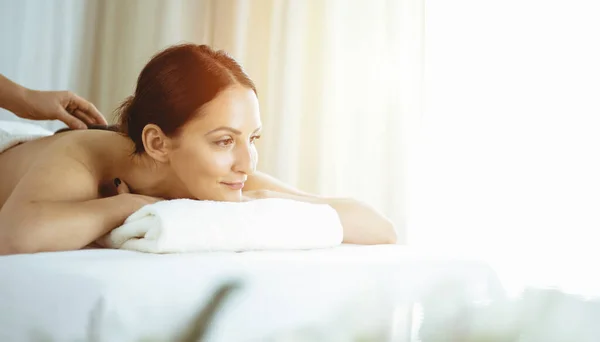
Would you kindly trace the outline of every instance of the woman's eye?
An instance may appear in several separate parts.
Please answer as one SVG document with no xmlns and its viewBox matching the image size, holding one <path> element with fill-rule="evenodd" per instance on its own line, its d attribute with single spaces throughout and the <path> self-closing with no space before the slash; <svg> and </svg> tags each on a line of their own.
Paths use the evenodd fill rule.
<svg viewBox="0 0 600 342">
<path fill-rule="evenodd" d="M 260 139 L 261 136 L 253 136 L 251 139 L 251 143 L 253 143 L 257 140 Z"/>
<path fill-rule="evenodd" d="M 224 139 L 216 142 L 216 144 L 222 147 L 225 147 L 230 145 L 233 144 L 234 140 L 231 138 L 227 138 L 229 139 Z"/>
</svg>

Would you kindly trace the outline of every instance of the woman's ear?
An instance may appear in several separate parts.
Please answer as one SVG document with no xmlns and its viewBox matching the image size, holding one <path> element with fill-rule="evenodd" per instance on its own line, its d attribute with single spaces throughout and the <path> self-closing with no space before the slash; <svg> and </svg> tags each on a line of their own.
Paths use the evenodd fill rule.
<svg viewBox="0 0 600 342">
<path fill-rule="evenodd" d="M 141 136 L 144 147 L 147 154 L 155 160 L 163 163 L 168 162 L 168 154 L 171 146 L 171 142 L 169 138 L 164 133 L 161 128 L 154 124 L 147 124 L 144 128 Z"/>
</svg>

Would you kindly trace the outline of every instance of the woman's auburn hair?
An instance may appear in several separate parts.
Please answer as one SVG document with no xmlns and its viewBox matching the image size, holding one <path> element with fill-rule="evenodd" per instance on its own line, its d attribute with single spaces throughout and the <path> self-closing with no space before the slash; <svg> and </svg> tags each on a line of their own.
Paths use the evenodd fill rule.
<svg viewBox="0 0 600 342">
<path fill-rule="evenodd" d="M 204 105 L 216 97 L 218 93 L 230 86 L 237 84 L 245 86 L 257 93 L 254 83 L 235 60 L 224 51 L 216 51 L 206 45 L 182 44 L 169 47 L 152 57 L 142 70 L 138 78 L 134 94 L 126 99 L 116 110 L 117 125 L 88 125 L 88 129 L 107 130 L 122 133 L 130 138 L 135 144 L 135 153 L 139 154 L 145 151 L 142 139 L 142 131 L 147 124 L 156 124 L 168 137 L 177 134 L 178 130 L 193 117 L 201 114 L 199 110 Z M 56 134 L 72 130 L 64 127 L 54 133 Z"/>
<path fill-rule="evenodd" d="M 257 93 L 254 83 L 235 60 L 224 51 L 216 51 L 206 45 L 186 44 L 181 44 L 167 48 L 152 57 L 142 70 L 138 78 L 134 94 L 126 99 L 116 110 L 119 125 L 113 126 L 111 130 L 117 129 L 135 142 L 135 153 L 144 153 L 144 147 L 142 139 L 142 131 L 147 124 L 156 124 L 168 137 L 177 134 L 178 130 L 193 117 L 201 114 L 199 110 L 227 87 L 238 84 L 250 88 Z"/>
</svg>

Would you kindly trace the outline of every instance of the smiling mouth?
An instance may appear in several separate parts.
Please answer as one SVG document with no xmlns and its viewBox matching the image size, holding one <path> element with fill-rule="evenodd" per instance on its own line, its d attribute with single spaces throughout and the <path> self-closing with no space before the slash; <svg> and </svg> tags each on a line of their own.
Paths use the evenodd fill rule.
<svg viewBox="0 0 600 342">
<path fill-rule="evenodd" d="M 231 183 L 221 182 L 221 184 L 222 184 L 233 190 L 241 190 L 244 186 L 244 182 L 239 182 Z"/>
</svg>

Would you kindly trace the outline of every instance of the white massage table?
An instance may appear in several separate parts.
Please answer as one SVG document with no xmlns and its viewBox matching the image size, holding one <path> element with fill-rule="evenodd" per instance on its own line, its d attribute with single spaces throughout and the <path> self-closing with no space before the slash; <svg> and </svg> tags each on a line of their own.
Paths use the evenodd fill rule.
<svg viewBox="0 0 600 342">
<path fill-rule="evenodd" d="M 204 336 L 205 341 L 347 341 L 358 336 L 370 336 L 378 340 L 410 341 L 418 318 L 414 305 L 427 291 L 456 283 L 469 301 L 485 301 L 502 295 L 502 289 L 494 272 L 484 263 L 474 260 L 430 255 L 397 245 L 363 246 L 344 245 L 330 249 L 301 251 L 272 251 L 233 253 L 207 253 L 158 255 L 116 250 L 89 249 L 78 251 L 0 257 L 0 341 L 177 341 L 179 334 L 189 328 L 192 321 L 221 285 L 234 281 L 238 285 L 218 308 Z"/>
</svg>

